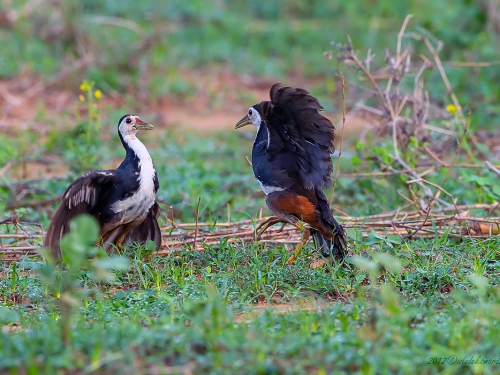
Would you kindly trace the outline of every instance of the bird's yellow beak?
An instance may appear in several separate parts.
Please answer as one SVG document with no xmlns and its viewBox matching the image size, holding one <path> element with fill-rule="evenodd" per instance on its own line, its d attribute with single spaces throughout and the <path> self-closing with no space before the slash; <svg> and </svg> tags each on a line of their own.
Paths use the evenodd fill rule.
<svg viewBox="0 0 500 375">
<path fill-rule="evenodd" d="M 249 120 L 248 116 L 246 116 L 243 118 L 236 124 L 235 129 L 238 129 L 245 126 L 249 124 Z"/>
<path fill-rule="evenodd" d="M 138 117 L 136 115 L 136 129 L 139 130 L 154 130 L 155 128 L 154 126 L 143 121 Z"/>
</svg>

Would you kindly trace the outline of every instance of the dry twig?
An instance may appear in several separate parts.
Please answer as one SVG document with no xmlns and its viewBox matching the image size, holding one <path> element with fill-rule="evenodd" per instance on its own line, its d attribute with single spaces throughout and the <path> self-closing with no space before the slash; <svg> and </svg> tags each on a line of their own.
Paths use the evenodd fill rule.
<svg viewBox="0 0 500 375">
<path fill-rule="evenodd" d="M 493 165 L 490 161 L 486 161 L 485 164 L 488 169 L 493 172 L 499 176 L 500 176 L 500 169 L 499 169 Z"/>
<path fill-rule="evenodd" d="M 469 217 L 471 210 L 484 210 L 490 212 L 494 205 L 476 204 L 430 210 L 429 216 L 419 210 L 407 211 L 397 210 L 381 214 L 355 218 L 348 216 L 338 216 L 345 229 L 357 229 L 364 237 L 369 236 L 372 230 L 377 230 L 382 236 L 395 235 L 405 237 L 412 233 L 414 238 L 430 238 L 436 236 L 435 227 L 438 235 L 448 235 L 452 237 L 471 237 L 488 238 L 499 234 L 500 218 Z M 217 223 L 200 222 L 171 224 L 162 228 L 162 246 L 157 255 L 164 256 L 185 249 L 187 245 L 192 250 L 203 251 L 206 245 L 217 246 L 222 239 L 230 243 L 247 243 L 254 242 L 255 227 L 270 218 L 264 217 L 257 220 L 246 220 L 229 223 L 225 222 Z M 24 256 L 37 256 L 44 234 L 41 229 L 31 230 L 26 227 L 24 233 L 7 233 L 0 235 L 0 240 L 8 240 L 9 244 L 3 246 L 0 251 L 3 261 L 17 260 Z M 261 235 L 261 242 L 272 244 L 298 244 L 301 239 L 301 232 L 294 226 L 289 225 L 282 227 L 278 226 L 270 227 Z M 455 210 L 459 210 L 460 214 L 456 215 Z M 453 212 L 452 216 L 446 213 Z"/>
<path fill-rule="evenodd" d="M 465 124 L 463 132 L 458 144 L 457 149 L 452 162 L 441 184 L 443 186 L 449 177 L 454 164 L 459 153 L 464 139 L 468 129 L 471 114 L 470 111 L 467 120 Z M 410 235 L 410 237 L 419 231 L 427 222 L 433 204 L 436 199 L 439 190 L 437 189 L 431 199 L 427 207 L 426 211 L 426 215 L 424 221 L 416 232 Z M 436 186 L 438 185 L 433 185 Z"/>
</svg>

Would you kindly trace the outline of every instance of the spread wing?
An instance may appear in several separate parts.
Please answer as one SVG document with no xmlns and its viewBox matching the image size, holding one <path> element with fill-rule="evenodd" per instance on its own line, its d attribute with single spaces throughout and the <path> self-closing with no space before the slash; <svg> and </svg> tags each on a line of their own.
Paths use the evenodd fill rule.
<svg viewBox="0 0 500 375">
<path fill-rule="evenodd" d="M 70 220 L 81 214 L 97 215 L 95 209 L 99 201 L 103 200 L 111 193 L 112 189 L 118 182 L 119 178 L 116 171 L 93 170 L 88 172 L 77 179 L 70 185 L 62 196 L 61 203 L 52 220 L 45 237 L 44 246 L 51 249 L 56 260 L 60 258 L 60 248 L 59 243 L 61 239 L 69 230 L 69 224 Z"/>
<path fill-rule="evenodd" d="M 300 176 L 304 188 L 309 189 L 315 187 L 320 189 L 325 188 L 331 184 L 331 176 L 333 168 L 331 155 L 334 151 L 334 127 L 330 121 L 319 112 L 323 108 L 316 99 L 303 89 L 288 87 L 283 87 L 277 83 L 270 90 L 271 102 L 261 102 L 259 112 L 264 113 L 264 118 L 268 126 L 270 139 L 268 153 L 271 157 L 275 156 L 281 160 L 280 164 L 288 173 Z"/>
<path fill-rule="evenodd" d="M 156 250 L 159 250 L 161 246 L 161 232 L 158 223 L 157 219 L 160 214 L 160 209 L 156 201 L 152 207 L 151 207 L 145 220 L 138 226 L 131 231 L 125 236 L 124 243 L 133 242 L 138 242 L 142 244 L 146 243 L 149 240 L 154 241 L 156 245 Z"/>
</svg>

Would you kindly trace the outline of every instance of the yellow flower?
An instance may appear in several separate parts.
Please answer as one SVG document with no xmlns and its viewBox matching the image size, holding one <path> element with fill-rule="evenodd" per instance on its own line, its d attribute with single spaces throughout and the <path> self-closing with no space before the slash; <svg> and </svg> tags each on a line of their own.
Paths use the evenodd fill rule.
<svg viewBox="0 0 500 375">
<path fill-rule="evenodd" d="M 85 102 L 85 99 L 83 95 L 81 94 L 80 93 L 79 98 L 82 103 Z"/>
<path fill-rule="evenodd" d="M 94 94 L 94 95 L 96 99 L 100 99 L 102 96 L 102 92 L 100 90 L 96 90 Z"/>
<path fill-rule="evenodd" d="M 461 110 L 461 108 L 460 106 L 456 107 L 455 105 L 451 104 L 446 106 L 446 111 L 450 113 L 455 114 L 459 111 Z"/>
<path fill-rule="evenodd" d="M 80 90 L 85 91 L 87 91 L 90 87 L 88 83 L 87 82 L 83 82 L 80 86 Z"/>
</svg>

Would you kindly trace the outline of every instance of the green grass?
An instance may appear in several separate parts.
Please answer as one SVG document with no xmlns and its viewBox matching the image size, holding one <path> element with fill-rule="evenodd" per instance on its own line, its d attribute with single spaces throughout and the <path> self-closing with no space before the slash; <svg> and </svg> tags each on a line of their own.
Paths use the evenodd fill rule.
<svg viewBox="0 0 500 375">
<path fill-rule="evenodd" d="M 343 3 L 326 0 L 305 1 L 300 0 L 257 2 L 249 0 L 225 1 L 136 1 L 58 0 L 54 13 L 36 9 L 27 17 L 21 16 L 12 26 L 0 29 L 0 42 L 4 48 L 0 65 L 0 77 L 12 78 L 24 71 L 47 77 L 60 72 L 61 61 L 67 68 L 73 60 L 92 54 L 95 59 L 80 73 L 76 73 L 57 83 L 58 88 L 72 89 L 81 82 L 82 76 L 96 81 L 105 92 L 116 91 L 122 94 L 148 91 L 151 99 L 166 95 L 190 98 L 195 89 L 192 82 L 178 72 L 212 65 L 227 67 L 234 72 L 283 79 L 290 76 L 313 76 L 326 79 L 332 77 L 339 67 L 338 62 L 324 59 L 323 52 L 333 50 L 331 42 L 346 43 L 348 34 L 363 57 L 369 48 L 375 55 L 372 67 L 384 64 L 385 50 L 395 51 L 398 32 L 406 15 L 413 14 L 407 32 L 425 33 L 435 41 L 444 41 L 441 60 L 476 62 L 497 60 L 498 35 L 492 31 L 493 26 L 488 24 L 488 11 L 481 3 L 464 0 L 402 2 L 396 5 L 391 0 L 386 0 L 367 6 L 362 2 Z M 482 127 L 488 127 L 498 111 L 499 94 L 494 83 L 499 79 L 497 66 L 486 68 L 447 68 L 451 83 L 464 107 L 472 109 Z M 446 102 L 447 91 L 439 88 L 437 70 L 433 79 L 427 80 L 433 100 Z M 430 55 L 423 44 L 404 39 L 403 47 L 410 45 L 415 52 Z M 20 10 L 28 0 L 20 0 L 9 6 Z"/>
<path fill-rule="evenodd" d="M 265 209 L 264 196 L 254 178 L 252 170 L 245 157 L 251 155 L 252 142 L 240 136 L 238 131 L 215 132 L 209 136 L 180 131 L 155 131 L 138 134 L 149 149 L 156 166 L 160 183 L 158 198 L 165 213 L 173 206 L 175 219 L 184 222 L 194 222 L 198 198 L 202 198 L 200 208 L 200 220 L 212 222 L 227 221 L 228 204 L 232 221 L 257 217 L 261 209 Z M 102 120 L 101 133 L 109 135 L 109 141 L 104 142 L 97 133 L 87 145 L 85 132 L 78 133 L 73 129 L 66 130 L 58 128 L 43 142 L 34 145 L 30 137 L 20 137 L 9 140 L 7 148 L 0 151 L 0 159 L 5 163 L 27 156 L 27 161 L 54 160 L 65 165 L 69 170 L 64 179 L 46 179 L 40 174 L 41 179 L 25 181 L 12 181 L 12 172 L 19 173 L 23 168 L 22 163 L 4 176 L 4 181 L 0 183 L 0 209 L 46 200 L 60 196 L 72 180 L 89 169 L 109 169 L 116 168 L 124 156 L 124 151 L 116 134 L 115 118 L 119 118 L 118 111 L 113 111 L 111 117 L 107 116 Z M 401 196 L 408 196 L 407 182 L 411 177 L 399 175 L 376 177 L 339 177 L 337 184 L 335 202 L 336 207 L 352 216 L 362 216 L 392 211 L 407 203 Z M 471 170 L 455 169 L 443 187 L 457 200 L 457 204 L 494 203 L 500 198 L 500 191 L 496 185 L 497 177 L 485 167 Z M 363 148 L 355 149 L 341 159 L 340 172 L 344 174 L 355 172 L 376 172 L 391 167 L 399 169 L 399 165 L 390 157 L 391 143 L 378 139 L 367 140 Z M 24 219 L 48 225 L 46 209 L 27 208 L 22 213 Z M 429 157 L 418 150 L 409 150 L 407 156 L 409 165 L 429 162 Z M 436 171 L 426 176 L 429 181 L 441 185 L 448 168 L 436 168 Z M 17 202 L 13 198 L 24 189 L 28 192 Z M 456 163 L 466 162 L 468 158 L 463 154 Z M 415 191 L 419 196 L 423 191 L 415 185 Z M 248 128 L 249 135 L 255 130 Z M 325 194 L 330 196 L 330 189 Z M 24 155 L 26 149 L 31 151 Z M 389 188 L 393 193 L 387 194 Z"/>
<path fill-rule="evenodd" d="M 441 236 L 427 240 L 402 241 L 399 237 L 382 237 L 375 233 L 364 239 L 350 229 L 350 252 L 347 262 L 310 270 L 309 265 L 319 255 L 309 244 L 293 266 L 285 266 L 291 248 L 258 244 L 235 245 L 223 240 L 216 246 L 207 246 L 203 252 L 185 250 L 162 258 L 150 254 L 144 249 L 128 249 L 126 263 L 115 258 L 86 265 L 80 253 L 65 272 L 30 260 L 2 264 L 0 284 L 0 324 L 18 328 L 0 335 L 0 368 L 11 373 L 41 374 L 66 373 L 134 374 L 161 371 L 181 374 L 188 369 L 194 373 L 260 374 L 385 373 L 412 374 L 454 373 L 459 374 L 497 374 L 500 365 L 457 365 L 450 362 L 467 358 L 498 359 L 497 322 L 500 313 L 498 237 L 482 240 Z M 251 142 L 238 136 L 238 131 L 217 133 L 201 138 L 195 134 L 172 132 L 141 132 L 141 138 L 150 148 L 160 176 L 163 223 L 172 204 L 177 221 L 194 221 L 198 196 L 202 198 L 200 221 L 226 221 L 226 204 L 230 204 L 232 220 L 256 217 L 265 203 L 244 156 L 250 154 Z M 72 171 L 67 179 L 34 181 L 28 185 L 33 191 L 21 203 L 47 199 L 61 194 L 71 180 L 83 170 L 79 154 L 110 168 L 124 155 L 107 114 L 102 120 L 101 130 L 113 134 L 106 147 L 99 138 L 92 138 L 97 152 L 87 148 L 85 132 L 75 136 L 74 130 L 61 130 L 38 145 L 36 156 L 62 159 Z M 335 206 L 354 216 L 390 211 L 406 202 L 396 192 L 405 194 L 407 177 L 393 176 L 381 178 L 340 178 L 336 189 Z M 479 196 L 489 202 L 496 201 L 495 178 L 489 171 L 478 169 L 466 179 L 458 169 L 445 186 L 462 204 L 478 202 Z M 373 139 L 343 158 L 341 173 L 378 170 L 381 162 L 391 164 L 388 147 Z M 48 225 L 48 207 L 19 210 L 23 220 Z M 447 169 L 439 169 L 425 177 L 439 184 Z M 83 230 L 68 243 L 88 243 L 88 229 Z M 12 140 L 13 149 L 29 141 L 21 137 Z M 9 189 L 4 187 L 2 204 L 11 201 Z M 417 163 L 422 156 L 409 156 L 408 162 Z M 295 311 L 283 313 L 283 305 L 290 305 Z M 263 303 L 277 305 L 276 309 L 261 307 Z M 115 278 L 104 277 L 108 268 Z M 438 358 L 441 364 L 427 364 Z"/>
<path fill-rule="evenodd" d="M 500 365 L 432 365 L 427 363 L 435 357 L 498 359 L 497 341 L 500 295 L 498 291 L 498 238 L 486 241 L 439 239 L 409 242 L 391 248 L 382 244 L 374 246 L 374 258 L 367 256 L 364 243 L 354 244 L 351 254 L 359 269 L 350 262 L 311 270 L 307 266 L 317 255 L 309 246 L 294 265 L 286 267 L 287 252 L 282 247 L 238 246 L 223 242 L 200 253 L 187 251 L 163 258 L 154 257 L 146 262 L 131 254 L 131 268 L 127 271 L 116 271 L 116 280 L 97 284 L 87 271 L 77 277 L 79 288 L 99 290 L 74 312 L 68 346 L 61 339 L 61 316 L 40 280 L 30 270 L 32 262 L 4 266 L 0 289 L 6 305 L 0 312 L 3 324 L 18 321 L 21 327 L 13 332 L 1 334 L 0 367 L 32 374 L 79 370 L 103 373 L 145 373 L 153 368 L 173 368 L 174 373 L 182 373 L 181 368 L 190 368 L 193 372 L 294 374 L 301 373 L 393 373 L 406 374 L 461 373 L 497 374 Z M 260 301 L 289 304 L 300 310 L 285 314 L 269 309 L 255 311 L 254 304 Z"/>
</svg>

